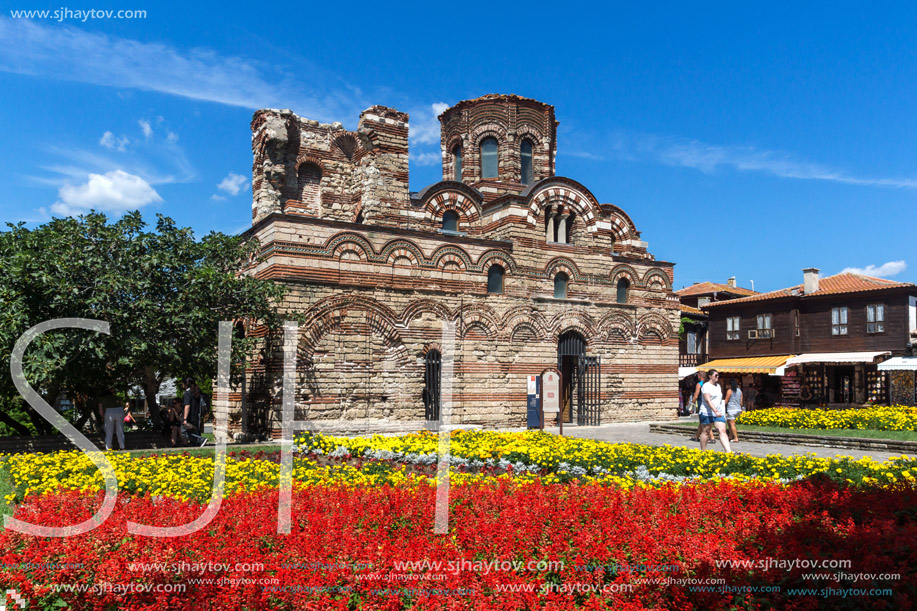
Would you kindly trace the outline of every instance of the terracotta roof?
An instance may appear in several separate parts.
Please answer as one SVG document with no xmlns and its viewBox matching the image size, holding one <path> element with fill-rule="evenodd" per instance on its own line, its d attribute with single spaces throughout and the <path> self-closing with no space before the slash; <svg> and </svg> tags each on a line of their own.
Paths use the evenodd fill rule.
<svg viewBox="0 0 917 611">
<path fill-rule="evenodd" d="M 836 294 L 865 292 L 895 288 L 917 287 L 913 283 L 901 282 L 849 273 L 842 273 L 819 279 L 819 290 L 803 296 L 803 283 L 787 288 L 728 301 L 724 301 L 707 304 L 704 308 L 731 304 L 769 300 L 795 296 L 808 298 Z"/>
<path fill-rule="evenodd" d="M 739 287 L 732 287 L 728 285 L 709 282 L 700 282 L 674 292 L 681 297 L 699 295 L 717 292 L 725 292 L 738 295 L 748 296 L 757 294 L 755 291 Z"/>
<path fill-rule="evenodd" d="M 697 315 L 701 315 L 706 316 L 706 313 L 699 309 L 684 304 L 680 304 L 680 311 L 686 313 Z"/>
</svg>

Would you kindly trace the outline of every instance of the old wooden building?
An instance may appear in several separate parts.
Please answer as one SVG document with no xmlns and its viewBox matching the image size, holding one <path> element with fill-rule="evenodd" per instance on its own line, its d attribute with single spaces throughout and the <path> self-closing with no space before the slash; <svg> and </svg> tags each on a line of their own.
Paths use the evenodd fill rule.
<svg viewBox="0 0 917 611">
<path fill-rule="evenodd" d="M 757 384 L 762 406 L 777 403 L 784 405 L 840 405 L 888 402 L 891 392 L 889 375 L 876 366 L 889 357 L 905 355 L 912 333 L 917 325 L 917 285 L 848 273 L 821 278 L 817 269 L 804 269 L 803 283 L 788 288 L 732 300 L 707 304 L 704 309 L 709 315 L 709 361 L 702 368 L 714 367 L 727 374 L 745 377 L 745 384 Z"/>
<path fill-rule="evenodd" d="M 672 418 L 676 409 L 678 302 L 672 291 L 673 263 L 655 260 L 627 212 L 612 204 L 600 202 L 584 184 L 555 174 L 557 124 L 553 106 L 513 95 L 489 95 L 450 107 L 441 116 L 442 180 L 417 192 L 409 191 L 407 114 L 377 105 L 363 112 L 355 131 L 298 117 L 289 110 L 259 110 L 252 121 L 253 171 L 253 226 L 247 233 L 262 242 L 262 257 L 245 272 L 286 284 L 290 292 L 280 308 L 303 316 L 299 331 L 296 403 L 298 419 L 377 424 L 440 418 L 442 333 L 445 320 L 456 324 L 452 422 L 490 426 L 525 426 L 527 377 L 554 366 L 561 370 L 566 421 L 581 424 Z M 231 414 L 236 429 L 244 402 L 249 425 L 277 432 L 282 353 L 277 339 L 255 325 L 248 332 L 265 336 L 261 349 L 249 361 L 244 396 L 237 392 Z"/>
</svg>

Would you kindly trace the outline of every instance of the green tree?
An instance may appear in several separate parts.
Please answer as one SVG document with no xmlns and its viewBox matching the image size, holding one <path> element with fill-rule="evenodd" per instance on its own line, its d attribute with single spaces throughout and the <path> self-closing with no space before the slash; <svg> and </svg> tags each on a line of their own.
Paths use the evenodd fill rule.
<svg viewBox="0 0 917 611">
<path fill-rule="evenodd" d="M 201 379 L 215 376 L 218 321 L 246 319 L 277 328 L 281 322 L 274 307 L 285 291 L 279 284 L 238 273 L 258 253 L 258 242 L 213 232 L 196 241 L 191 228 L 177 228 L 173 220 L 158 214 L 155 230 L 149 232 L 138 211 L 110 224 L 104 214 L 93 213 L 77 218 L 56 219 L 31 231 L 21 223 L 0 234 L 0 350 L 7 363 L 15 340 L 32 325 L 55 318 L 76 317 L 104 320 L 110 324 L 111 335 L 73 329 L 49 333 L 32 343 L 23 364 L 30 384 L 50 403 L 64 395 L 76 400 L 75 420 L 79 426 L 95 418 L 95 399 L 109 388 L 122 391 L 130 385 L 142 386 L 153 418 L 159 418 L 155 397 L 164 379 L 191 376 Z M 236 338 L 233 343 L 234 381 L 242 374 L 239 364 L 254 340 Z M 0 377 L 0 398 L 17 397 L 7 366 Z M 24 435 L 28 427 L 13 425 L 10 411 L 2 411 L 11 401 L 0 401 L 0 421 Z M 47 423 L 27 407 L 33 426 L 40 432 L 50 432 Z"/>
</svg>

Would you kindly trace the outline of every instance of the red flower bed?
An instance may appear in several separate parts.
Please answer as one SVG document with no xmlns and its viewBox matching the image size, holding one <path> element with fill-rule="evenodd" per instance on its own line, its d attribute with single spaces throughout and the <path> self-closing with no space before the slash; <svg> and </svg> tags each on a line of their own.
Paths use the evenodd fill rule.
<svg viewBox="0 0 917 611">
<path fill-rule="evenodd" d="M 435 489 L 324 487 L 293 493 L 293 533 L 277 534 L 277 492 L 229 497 L 212 523 L 190 537 L 148 538 L 127 535 L 125 520 L 166 526 L 187 523 L 200 514 L 200 506 L 165 499 L 157 504 L 148 498 L 121 499 L 110 519 L 88 535 L 48 540 L 5 531 L 0 537 L 0 587 L 15 589 L 31 601 L 28 608 L 141 609 L 529 609 L 905 609 L 914 607 L 917 491 L 839 489 L 828 483 L 805 482 L 787 488 L 709 483 L 675 488 L 626 491 L 587 485 L 474 485 L 452 487 L 449 535 L 432 534 Z M 101 498 L 74 494 L 43 496 L 19 508 L 17 518 L 47 525 L 72 525 L 91 515 Z M 836 578 L 827 568 L 719 568 L 716 561 L 779 561 L 850 559 L 846 574 L 900 573 L 900 580 Z M 841 589 L 891 588 L 890 595 L 795 594 L 792 588 Z M 55 584 L 78 585 L 92 591 L 55 591 Z M 131 563 L 160 563 L 160 567 L 139 567 Z M 82 565 L 62 569 L 47 563 Z M 711 586 L 707 579 L 724 579 L 722 584 Z M 185 592 L 167 591 L 184 584 Z M 822 578 L 802 577 L 817 572 Z"/>
</svg>

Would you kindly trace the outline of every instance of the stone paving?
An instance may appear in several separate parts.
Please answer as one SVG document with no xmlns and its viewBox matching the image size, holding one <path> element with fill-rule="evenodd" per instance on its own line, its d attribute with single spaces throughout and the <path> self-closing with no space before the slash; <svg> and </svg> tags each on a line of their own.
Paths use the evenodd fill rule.
<svg viewBox="0 0 917 611">
<path fill-rule="evenodd" d="M 594 427 L 564 426 L 564 436 L 587 438 L 614 443 L 634 443 L 658 446 L 667 445 L 695 448 L 699 449 L 700 445 L 685 435 L 654 433 L 649 430 L 650 422 L 618 423 Z M 860 450 L 789 444 L 759 443 L 744 441 L 740 438 L 739 443 L 733 445 L 733 451 L 762 457 L 771 454 L 787 455 L 813 453 L 820 457 L 833 457 L 837 455 L 850 456 L 854 458 L 869 456 L 878 460 L 882 460 L 903 454 L 868 450 Z M 718 441 L 714 444 L 708 444 L 708 450 L 724 452 L 722 445 Z M 696 422 L 696 416 L 678 419 L 682 422 Z M 554 427 L 545 430 L 556 434 L 559 430 Z"/>
</svg>

